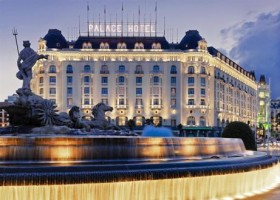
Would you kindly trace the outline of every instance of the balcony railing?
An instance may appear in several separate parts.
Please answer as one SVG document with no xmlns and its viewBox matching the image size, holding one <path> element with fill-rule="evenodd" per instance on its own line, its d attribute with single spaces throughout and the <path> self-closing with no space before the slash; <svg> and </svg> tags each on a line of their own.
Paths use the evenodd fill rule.
<svg viewBox="0 0 280 200">
<path fill-rule="evenodd" d="M 164 72 L 161 70 L 152 70 L 151 69 L 150 74 L 162 74 Z"/>
<path fill-rule="evenodd" d="M 118 109 L 127 109 L 128 107 L 128 105 L 123 105 L 117 104 L 116 107 Z"/>
<path fill-rule="evenodd" d="M 109 74 L 109 70 L 100 70 L 100 74 Z"/>
<path fill-rule="evenodd" d="M 135 70 L 134 73 L 137 74 L 144 74 L 144 71 L 142 70 Z"/>
<path fill-rule="evenodd" d="M 151 109 L 162 109 L 164 107 L 161 105 L 156 105 L 152 104 L 151 106 L 150 104 Z"/>
</svg>

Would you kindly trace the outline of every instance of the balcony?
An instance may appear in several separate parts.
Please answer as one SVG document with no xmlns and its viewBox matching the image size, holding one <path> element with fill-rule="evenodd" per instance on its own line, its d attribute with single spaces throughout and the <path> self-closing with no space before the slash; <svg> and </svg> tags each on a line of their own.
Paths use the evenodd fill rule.
<svg viewBox="0 0 280 200">
<path fill-rule="evenodd" d="M 116 105 L 116 109 L 127 109 L 128 107 L 128 105 L 124 105 L 118 104 Z"/>
<path fill-rule="evenodd" d="M 142 105 L 135 105 L 135 109 L 143 109 L 145 107 Z"/>
<path fill-rule="evenodd" d="M 100 74 L 109 74 L 109 70 L 100 70 Z"/>
<path fill-rule="evenodd" d="M 128 70 L 116 70 L 115 73 L 118 74 L 128 74 Z"/>
<path fill-rule="evenodd" d="M 152 70 L 151 69 L 150 74 L 163 74 L 163 71 L 161 70 Z"/>
<path fill-rule="evenodd" d="M 142 70 L 135 70 L 134 73 L 137 74 L 144 74 L 144 71 Z"/>
<path fill-rule="evenodd" d="M 154 109 L 162 109 L 164 107 L 161 105 L 156 105 L 153 104 L 149 106 L 151 107 L 149 108 Z"/>
</svg>

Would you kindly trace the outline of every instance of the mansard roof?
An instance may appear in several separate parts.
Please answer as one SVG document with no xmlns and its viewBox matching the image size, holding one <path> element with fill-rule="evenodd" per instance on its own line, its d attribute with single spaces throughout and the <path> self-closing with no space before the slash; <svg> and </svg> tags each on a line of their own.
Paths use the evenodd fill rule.
<svg viewBox="0 0 280 200">
<path fill-rule="evenodd" d="M 82 48 L 84 43 L 86 42 L 90 42 L 92 46 L 93 49 L 99 49 L 102 42 L 104 43 L 108 43 L 110 47 L 110 49 L 117 49 L 118 42 L 119 43 L 125 43 L 127 49 L 135 49 L 135 44 L 138 43 L 143 43 L 144 47 L 144 49 L 152 49 L 152 44 L 155 43 L 160 43 L 161 47 L 161 49 L 168 49 L 170 48 L 170 44 L 168 42 L 165 37 L 145 37 L 139 36 L 141 37 L 135 36 L 136 37 L 128 36 L 122 36 L 124 37 L 116 36 L 106 36 L 108 37 L 102 36 L 80 36 L 75 43 L 74 48 L 78 49 Z"/>
<path fill-rule="evenodd" d="M 44 40 L 46 40 L 46 44 L 48 48 L 53 48 L 60 49 L 67 48 L 69 47 L 68 43 L 65 38 L 62 34 L 60 30 L 56 29 L 49 29 L 48 33 L 44 36 Z"/>
<path fill-rule="evenodd" d="M 249 77 L 253 80 L 256 81 L 255 72 L 253 71 L 248 71 L 243 68 L 239 65 L 226 56 L 220 51 L 213 47 L 208 47 L 208 51 L 212 56 L 220 58 L 221 60 L 225 62 L 229 65 L 245 75 Z"/>
</svg>

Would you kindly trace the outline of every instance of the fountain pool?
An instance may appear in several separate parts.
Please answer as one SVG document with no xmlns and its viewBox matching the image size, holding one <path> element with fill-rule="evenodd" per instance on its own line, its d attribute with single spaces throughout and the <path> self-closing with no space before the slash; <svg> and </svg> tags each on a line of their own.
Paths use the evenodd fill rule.
<svg viewBox="0 0 280 200">
<path fill-rule="evenodd" d="M 1 199 L 29 200 L 40 200 L 113 199 L 142 199 L 210 199 L 241 198 L 254 195 L 265 191 L 277 185 L 279 181 L 280 168 L 277 159 L 261 152 L 246 151 L 241 140 L 237 139 L 209 138 L 177 138 L 173 137 L 163 138 L 143 137 L 81 136 L 27 135 L 23 136 L 1 136 L 0 141 L 0 193 Z"/>
</svg>

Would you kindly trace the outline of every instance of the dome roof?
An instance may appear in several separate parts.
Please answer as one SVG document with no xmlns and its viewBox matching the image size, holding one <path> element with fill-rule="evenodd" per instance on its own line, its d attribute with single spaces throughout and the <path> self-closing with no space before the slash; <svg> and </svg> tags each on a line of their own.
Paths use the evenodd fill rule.
<svg viewBox="0 0 280 200">
<path fill-rule="evenodd" d="M 44 40 L 46 40 L 46 44 L 48 48 L 55 48 L 59 49 L 68 48 L 69 46 L 65 38 L 62 34 L 60 30 L 56 29 L 49 29 L 48 33 L 44 36 Z"/>
<path fill-rule="evenodd" d="M 198 47 L 198 41 L 202 40 L 204 38 L 202 38 L 197 30 L 190 30 L 188 31 L 187 31 L 185 35 L 179 44 L 179 48 L 182 50 L 195 49 Z"/>
</svg>

